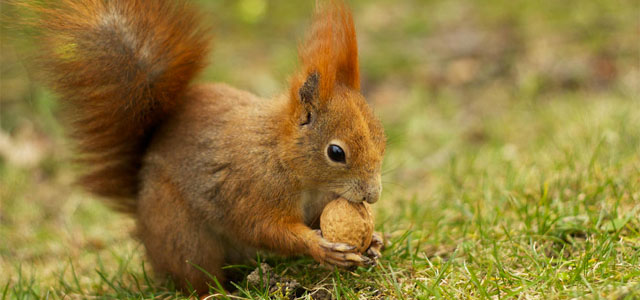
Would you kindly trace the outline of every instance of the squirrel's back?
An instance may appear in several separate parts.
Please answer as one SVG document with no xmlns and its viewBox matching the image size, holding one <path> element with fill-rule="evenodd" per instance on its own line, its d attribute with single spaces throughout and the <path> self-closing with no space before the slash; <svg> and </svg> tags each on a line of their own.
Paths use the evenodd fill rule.
<svg viewBox="0 0 640 300">
<path fill-rule="evenodd" d="M 125 211 L 132 211 L 136 208 L 134 198 L 138 191 L 138 172 L 151 135 L 157 125 L 184 99 L 183 95 L 193 77 L 202 69 L 209 45 L 209 37 L 201 27 L 201 23 L 196 13 L 181 1 L 147 0 L 87 0 L 81 1 L 63 0 L 52 6 L 35 7 L 42 15 L 37 25 L 42 32 L 45 53 L 41 60 L 47 81 L 52 88 L 62 96 L 67 117 L 71 120 L 72 134 L 82 155 L 80 161 L 88 165 L 89 170 L 82 180 L 82 184 L 93 193 L 116 199 L 116 206 Z"/>
</svg>

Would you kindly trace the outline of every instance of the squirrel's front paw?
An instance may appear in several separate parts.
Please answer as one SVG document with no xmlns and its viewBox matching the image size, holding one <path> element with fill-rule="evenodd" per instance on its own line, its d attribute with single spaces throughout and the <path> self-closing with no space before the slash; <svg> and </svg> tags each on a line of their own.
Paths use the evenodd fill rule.
<svg viewBox="0 0 640 300">
<path fill-rule="evenodd" d="M 378 259 L 381 255 L 381 251 L 384 249 L 384 243 L 383 236 L 382 234 L 378 232 L 374 232 L 372 236 L 372 240 L 370 245 L 366 252 L 366 256 L 370 258 L 372 260 L 373 264 L 376 264 Z"/>
<path fill-rule="evenodd" d="M 316 235 L 310 249 L 310 253 L 313 258 L 320 263 L 345 268 L 349 268 L 355 266 L 366 266 L 374 264 L 371 259 L 356 252 L 356 247 L 341 243 L 332 243 L 326 240 L 321 236 L 319 231 L 316 231 Z"/>
</svg>

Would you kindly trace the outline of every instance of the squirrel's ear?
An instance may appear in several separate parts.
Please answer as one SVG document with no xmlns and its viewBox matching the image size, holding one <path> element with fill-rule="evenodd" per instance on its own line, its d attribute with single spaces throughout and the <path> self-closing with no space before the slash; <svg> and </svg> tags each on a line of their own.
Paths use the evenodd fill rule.
<svg viewBox="0 0 640 300">
<path fill-rule="evenodd" d="M 312 72 L 307 78 L 302 86 L 299 90 L 299 94 L 300 100 L 303 104 L 310 104 L 318 97 L 319 87 L 319 76 L 317 72 Z"/>
<path fill-rule="evenodd" d="M 315 111 L 317 104 L 319 96 L 319 74 L 316 72 L 309 74 L 298 90 L 299 101 L 294 101 L 294 107 L 298 107 L 298 109 L 301 109 L 301 113 L 299 113 L 299 124 L 304 125 L 310 124 L 316 112 Z"/>
<path fill-rule="evenodd" d="M 321 100 L 328 99 L 333 92 L 336 85 L 342 85 L 355 90 L 359 90 L 360 86 L 358 66 L 357 47 L 354 24 L 351 13 L 345 4 L 338 0 L 331 0 L 318 9 L 305 43 L 299 49 L 299 54 L 303 67 L 296 82 L 308 81 L 314 77 L 321 80 L 317 83 L 317 93 Z"/>
</svg>

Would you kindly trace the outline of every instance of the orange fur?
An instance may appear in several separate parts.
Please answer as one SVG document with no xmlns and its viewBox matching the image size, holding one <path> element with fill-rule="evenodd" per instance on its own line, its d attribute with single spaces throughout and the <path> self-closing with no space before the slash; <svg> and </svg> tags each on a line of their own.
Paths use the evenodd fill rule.
<svg viewBox="0 0 640 300">
<path fill-rule="evenodd" d="M 118 200 L 113 204 L 121 210 L 131 212 L 135 211 L 135 197 L 138 191 L 137 173 L 150 135 L 156 125 L 180 103 L 181 96 L 190 82 L 203 66 L 209 43 L 208 35 L 203 31 L 195 12 L 180 2 L 135 0 L 87 0 L 81 1 L 63 0 L 48 7 L 30 5 L 33 9 L 41 13 L 39 27 L 43 33 L 42 69 L 46 71 L 45 80 L 62 96 L 78 147 L 82 154 L 79 160 L 89 166 L 90 170 L 81 181 L 91 192 Z"/>
<path fill-rule="evenodd" d="M 83 182 L 95 194 L 116 198 L 120 208 L 136 215 L 138 235 L 156 272 L 170 274 L 181 287 L 192 286 L 203 294 L 211 282 L 207 272 L 222 281 L 232 274 L 222 266 L 248 263 L 258 250 L 268 250 L 284 255 L 306 254 L 322 263 L 346 267 L 371 263 L 370 259 L 345 245 L 329 243 L 313 230 L 325 204 L 339 196 L 354 202 L 379 200 L 381 166 L 386 142 L 382 126 L 359 91 L 357 46 L 351 13 L 342 2 L 332 1 L 317 13 L 306 43 L 299 49 L 303 69 L 293 78 L 290 91 L 269 101 L 222 84 L 188 85 L 200 69 L 207 52 L 208 36 L 200 30 L 196 15 L 185 3 L 166 0 L 61 0 L 60 5 L 52 9 L 34 8 L 44 14 L 40 26 L 45 36 L 44 65 L 49 83 L 63 98 L 83 160 L 92 169 Z M 346 161 L 333 162 L 326 153 L 333 142 L 344 148 Z"/>
<path fill-rule="evenodd" d="M 320 79 L 319 99 L 326 99 L 333 94 L 335 86 L 341 84 L 358 92 L 360 87 L 357 43 L 354 24 L 351 12 L 343 2 L 334 0 L 318 10 L 315 15 L 314 20 L 306 40 L 301 46 L 299 50 L 300 59 L 303 66 L 302 71 L 293 78 L 290 93 L 292 99 L 298 98 L 297 94 L 302 84 L 311 73 L 318 72 Z"/>
</svg>

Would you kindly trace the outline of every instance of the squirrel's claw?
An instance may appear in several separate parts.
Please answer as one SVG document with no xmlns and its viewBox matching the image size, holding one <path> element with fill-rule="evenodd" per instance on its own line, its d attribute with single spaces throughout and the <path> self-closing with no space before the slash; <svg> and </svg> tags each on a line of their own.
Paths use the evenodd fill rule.
<svg viewBox="0 0 640 300">
<path fill-rule="evenodd" d="M 371 260 L 367 257 L 354 253 L 343 253 L 345 254 L 331 255 L 325 257 L 324 263 L 346 269 L 357 266 L 365 266 L 371 264 Z"/>
<path fill-rule="evenodd" d="M 350 252 L 355 250 L 356 248 L 353 246 L 348 245 L 343 243 L 331 243 L 323 239 L 322 239 L 320 244 L 324 249 L 332 251 L 341 252 Z"/>
<path fill-rule="evenodd" d="M 344 268 L 348 268 L 354 266 L 365 266 L 371 264 L 371 259 L 356 252 L 356 247 L 341 243 L 332 243 L 325 241 L 327 240 L 322 239 L 321 246 L 324 251 L 324 259 L 323 263 L 327 263 L 336 266 Z"/>
<path fill-rule="evenodd" d="M 370 245 L 366 252 L 366 255 L 370 258 L 374 265 L 376 264 L 379 257 L 381 257 L 381 251 L 383 250 L 384 246 L 384 241 L 381 233 L 377 232 L 374 232 L 372 236 L 372 240 Z"/>
<path fill-rule="evenodd" d="M 318 262 L 339 267 L 345 269 L 356 266 L 365 266 L 372 265 L 372 260 L 368 257 L 361 255 L 356 252 L 356 247 L 342 243 L 332 243 L 324 239 L 321 235 L 320 230 L 315 230 L 317 241 L 316 246 L 311 254 Z"/>
</svg>

